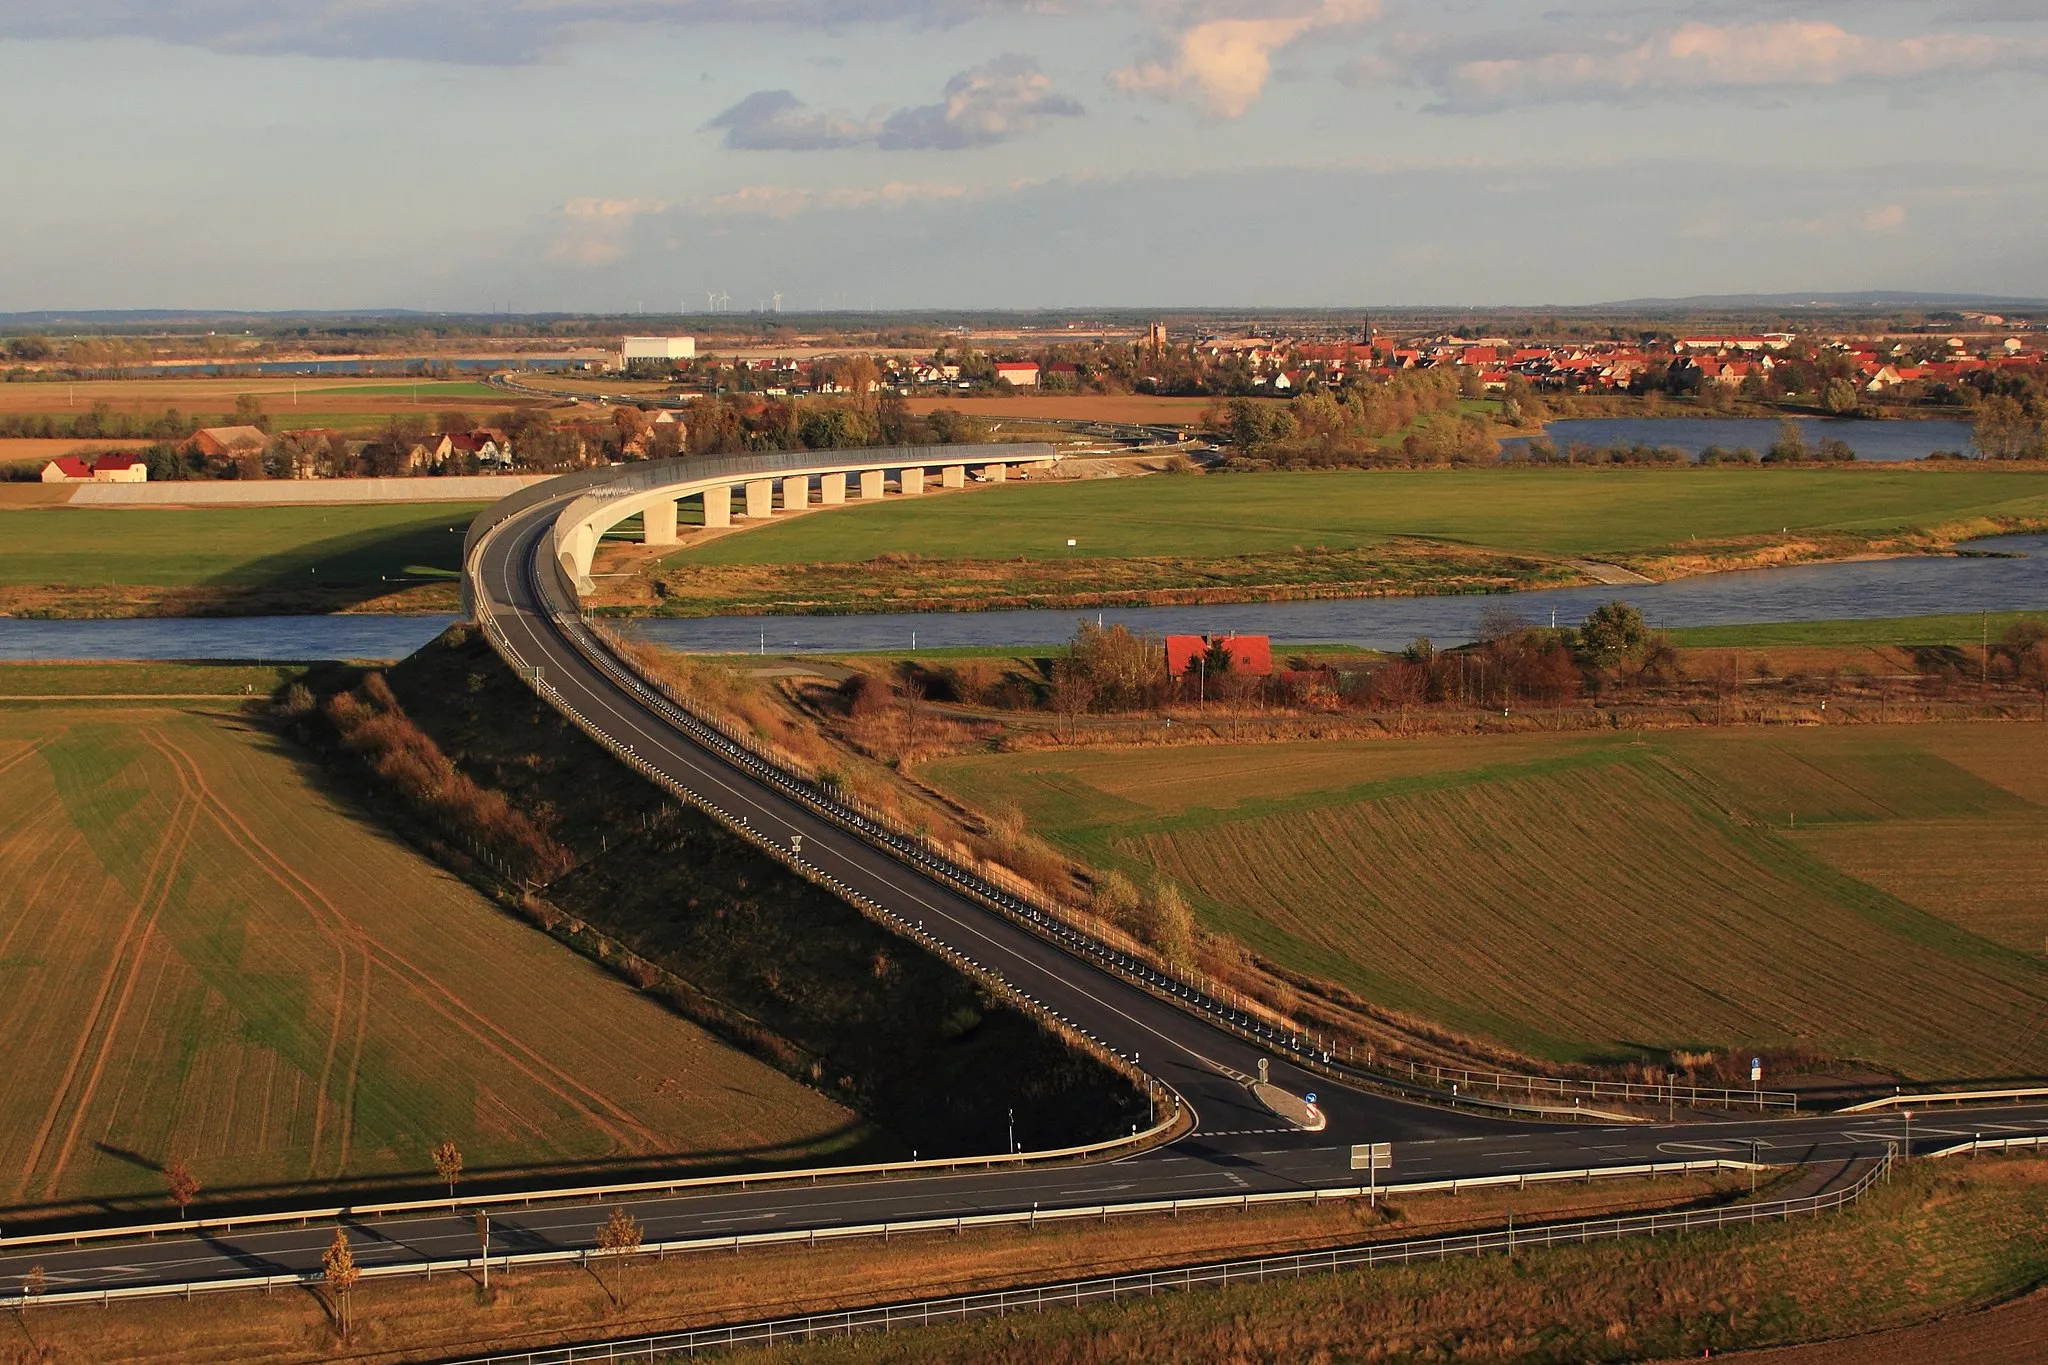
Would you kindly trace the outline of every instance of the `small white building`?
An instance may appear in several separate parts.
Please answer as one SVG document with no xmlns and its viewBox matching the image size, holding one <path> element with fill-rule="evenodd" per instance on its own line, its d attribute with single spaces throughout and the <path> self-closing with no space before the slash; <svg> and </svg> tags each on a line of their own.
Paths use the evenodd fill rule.
<svg viewBox="0 0 2048 1365">
<path fill-rule="evenodd" d="M 646 361 L 669 362 L 693 359 L 696 353 L 695 338 L 690 336 L 628 336 L 623 339 L 621 350 L 621 368 L 630 367 L 633 363 Z"/>
<path fill-rule="evenodd" d="M 995 365 L 996 381 L 1016 387 L 1038 387 L 1041 368 L 1034 362 L 1000 362 Z"/>
</svg>

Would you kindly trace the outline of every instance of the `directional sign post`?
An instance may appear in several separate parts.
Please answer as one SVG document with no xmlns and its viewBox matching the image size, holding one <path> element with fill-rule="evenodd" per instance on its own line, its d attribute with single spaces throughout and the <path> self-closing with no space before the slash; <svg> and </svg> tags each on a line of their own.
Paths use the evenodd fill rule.
<svg viewBox="0 0 2048 1365">
<path fill-rule="evenodd" d="M 1391 1142 L 1354 1144 L 1350 1149 L 1350 1169 L 1355 1170 L 1365 1170 L 1368 1174 L 1369 1206 L 1376 1207 L 1376 1185 L 1378 1172 L 1390 1169 L 1393 1163 Z"/>
</svg>

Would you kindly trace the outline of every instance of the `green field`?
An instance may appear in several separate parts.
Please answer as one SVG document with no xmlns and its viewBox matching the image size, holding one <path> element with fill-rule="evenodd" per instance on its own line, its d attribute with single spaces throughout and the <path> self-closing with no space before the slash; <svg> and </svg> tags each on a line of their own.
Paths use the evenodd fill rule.
<svg viewBox="0 0 2048 1365">
<path fill-rule="evenodd" d="M 494 906 L 343 806 L 265 729 L 229 710 L 47 706 L 0 709 L 0 1034 L 14 1043 L 0 1095 L 0 1207 L 59 1208 L 95 1200 L 162 1208 L 160 1165 L 182 1158 L 216 1194 L 431 1172 L 427 1150 L 442 1138 L 456 1141 L 472 1174 L 607 1160 L 692 1159 L 725 1164 L 835 1152 L 860 1131 L 848 1111 L 733 1050 Z"/>
<path fill-rule="evenodd" d="M 1544 1058 L 1569 1060 L 1719 1048 L 1795 1049 L 1932 1078 L 2048 1073 L 2048 970 L 2038 953 L 2048 932 L 2048 903 L 2038 895 L 2048 852 L 2048 726 L 2007 724 L 1486 737 L 976 756 L 925 764 L 925 777 L 985 810 L 1014 801 L 1048 839 L 1095 866 L 1179 881 L 1209 928 L 1235 936 L 1277 963 L 1347 985 L 1368 999 Z"/>
<path fill-rule="evenodd" d="M 1690 469 L 1401 470 L 1223 475 L 1047 482 L 811 515 L 722 539 L 686 552 L 689 562 L 732 565 L 864 561 L 887 552 L 913 551 L 926 559 L 1206 557 L 1285 552 L 1298 547 L 1352 548 L 1403 536 L 1432 538 L 1506 551 L 1573 557 L 1623 554 L 1705 540 L 1777 535 L 1785 529 L 1873 534 L 1985 518 L 2048 518 L 2048 473 L 1904 469 Z"/>
<path fill-rule="evenodd" d="M 0 514 L 0 586 L 47 587 L 104 586 L 222 586 L 367 585 L 394 579 L 456 579 L 466 527 L 483 505 L 452 503 L 161 509 L 30 508 Z"/>
<path fill-rule="evenodd" d="M 1947 646 L 1976 645 L 1985 640 L 1995 645 L 2009 628 L 2024 621 L 2048 626 L 2048 612 L 1973 613 L 1899 618 L 1850 619 L 1680 628 L 1666 632 L 1674 645 L 1687 648 L 1757 648 L 1779 646 Z"/>
<path fill-rule="evenodd" d="M 81 662 L 77 663 L 0 663 L 0 699 L 49 697 L 138 696 L 242 696 L 269 697 L 305 671 L 292 665 L 250 664 L 246 665 L 167 662 Z"/>
</svg>

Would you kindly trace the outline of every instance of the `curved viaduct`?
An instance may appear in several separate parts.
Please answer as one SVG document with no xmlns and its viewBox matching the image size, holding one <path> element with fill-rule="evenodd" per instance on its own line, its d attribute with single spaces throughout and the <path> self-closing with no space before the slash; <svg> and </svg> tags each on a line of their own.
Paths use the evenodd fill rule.
<svg viewBox="0 0 2048 1365">
<path fill-rule="evenodd" d="M 648 545 L 671 545 L 678 541 L 678 503 L 692 499 L 701 503 L 703 527 L 717 529 L 733 526 L 735 514 L 754 524 L 777 515 L 847 504 L 850 496 L 861 502 L 922 495 L 929 480 L 944 489 L 962 489 L 971 478 L 993 483 L 1006 481 L 1011 469 L 1052 469 L 1060 457 L 1055 447 L 1036 443 L 989 446 L 911 446 L 835 452 L 798 452 L 771 455 L 683 458 L 608 468 L 609 478 L 593 483 L 555 516 L 549 535 L 551 551 L 567 582 L 579 592 L 590 591 L 589 570 L 605 533 L 634 516 L 642 518 L 641 541 Z"/>
<path fill-rule="evenodd" d="M 472 525 L 465 561 L 465 595 L 506 661 L 545 686 L 542 694 L 639 767 L 693 792 L 770 846 L 802 835 L 804 864 L 988 971 L 1187 1097 L 1195 1128 L 1167 1147 L 1093 1165 L 925 1174 L 612 1199 L 630 1206 L 650 1241 L 730 1234 L 736 1225 L 825 1230 L 907 1220 L 1356 1186 L 1346 1147 L 1367 1140 L 1395 1142 L 1392 1182 L 1574 1171 L 1722 1155 L 1788 1164 L 1880 1154 L 1909 1132 L 1924 1142 L 2048 1133 L 2048 1104 L 2015 1102 L 1956 1115 L 1859 1114 L 1695 1116 L 1669 1123 L 1540 1122 L 1527 1115 L 1476 1116 L 1357 1089 L 1294 1064 L 1300 1052 L 1278 1037 L 1259 1038 L 1189 990 L 1125 973 L 1077 934 L 1002 913 L 968 893 L 921 848 L 850 828 L 781 775 L 680 713 L 641 683 L 582 623 L 572 591 L 601 532 L 646 509 L 718 488 L 818 486 L 812 480 L 891 473 L 981 465 L 1028 458 L 1014 446 L 968 461 L 959 448 L 739 457 L 585 471 L 527 489 L 490 508 Z M 55 1288 L 94 1290 L 233 1281 L 254 1266 L 317 1275 L 332 1229 L 313 1227 L 218 1231 L 151 1241 L 13 1250 L 0 1238 L 0 1283 L 42 1266 Z M 427 1211 L 379 1221 L 375 1241 L 357 1244 L 360 1266 L 395 1268 L 469 1253 L 476 1245 L 470 1216 Z M 501 1214 L 496 1225 L 527 1250 L 588 1250 L 602 1208 L 578 1200 Z M 1295 1129 L 1257 1104 L 1245 1083 L 1264 1057 L 1283 1088 L 1320 1091 L 1327 1131 Z M 1018 1111 L 1018 1138 L 1029 1148 L 1029 1113 Z"/>
</svg>

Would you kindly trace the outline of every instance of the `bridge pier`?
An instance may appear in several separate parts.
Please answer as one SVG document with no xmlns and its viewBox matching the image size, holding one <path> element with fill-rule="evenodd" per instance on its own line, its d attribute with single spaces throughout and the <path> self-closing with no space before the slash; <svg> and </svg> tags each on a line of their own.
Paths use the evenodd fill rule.
<svg viewBox="0 0 2048 1365">
<path fill-rule="evenodd" d="M 901 471 L 899 476 L 900 490 L 903 496 L 918 496 L 923 493 L 926 471 L 922 468 L 908 468 Z"/>
<path fill-rule="evenodd" d="M 781 504 L 784 511 L 794 510 L 799 511 L 808 509 L 811 497 L 811 480 L 809 475 L 785 477 L 781 480 Z"/>
<path fill-rule="evenodd" d="M 993 483 L 999 483 L 1007 480 L 1008 472 L 1008 466 L 1004 464 L 997 464 L 993 463 L 984 466 L 981 472 L 985 481 Z"/>
<path fill-rule="evenodd" d="M 842 505 L 846 502 L 847 482 L 845 472 L 823 474 L 819 475 L 820 499 L 821 505 L 828 506 Z"/>
<path fill-rule="evenodd" d="M 706 489 L 703 494 L 704 512 L 704 525 L 708 528 L 727 528 L 731 526 L 731 514 L 732 490 L 730 486 L 720 486 Z"/>
<path fill-rule="evenodd" d="M 957 489 L 964 488 L 966 483 L 966 469 L 964 465 L 951 465 L 943 467 L 941 474 L 941 486 L 948 489 Z"/>
<path fill-rule="evenodd" d="M 671 499 L 664 499 L 646 508 L 643 513 L 642 543 L 646 545 L 671 545 L 677 543 L 677 503 Z"/>
<path fill-rule="evenodd" d="M 764 520 L 772 517 L 774 509 L 774 480 L 770 479 L 749 480 L 745 485 L 745 514 L 749 520 Z"/>
<path fill-rule="evenodd" d="M 865 500 L 879 500 L 884 497 L 886 482 L 886 470 L 868 470 L 860 472 L 860 499 Z"/>
</svg>

